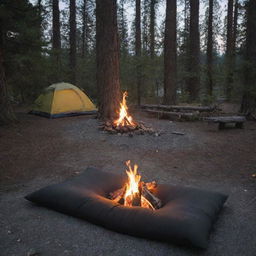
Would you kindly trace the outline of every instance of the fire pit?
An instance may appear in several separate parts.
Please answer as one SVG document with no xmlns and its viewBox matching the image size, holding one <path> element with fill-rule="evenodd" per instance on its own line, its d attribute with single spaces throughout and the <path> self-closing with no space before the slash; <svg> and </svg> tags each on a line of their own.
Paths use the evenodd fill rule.
<svg viewBox="0 0 256 256">
<path fill-rule="evenodd" d="M 108 198 L 124 187 L 128 191 L 127 184 L 129 183 L 126 176 L 105 172 L 90 167 L 82 174 L 66 181 L 62 183 L 48 186 L 26 196 L 26 199 L 63 213 L 87 220 L 101 226 L 118 232 L 140 237 L 176 243 L 186 245 L 192 245 L 203 248 L 207 247 L 208 236 L 214 222 L 219 212 L 228 196 L 218 193 L 192 188 L 159 184 L 155 186 L 154 183 L 143 183 L 149 189 L 153 186 L 152 194 L 161 201 L 161 207 L 152 207 L 148 205 L 144 207 L 143 199 L 140 199 L 140 206 L 134 206 L 136 200 L 129 200 L 128 205 L 114 199 Z M 136 181 L 139 181 L 137 175 L 133 167 L 132 171 L 135 176 Z M 135 194 L 140 192 L 134 190 Z M 131 196 L 128 192 L 127 196 Z"/>
<path fill-rule="evenodd" d="M 154 210 L 161 208 L 161 200 L 154 195 L 157 185 L 155 181 L 149 183 L 145 183 L 141 181 L 141 176 L 137 172 L 138 166 L 135 164 L 133 169 L 130 164 L 130 159 L 126 163 L 129 170 L 126 171 L 128 178 L 127 182 L 125 183 L 123 187 L 109 194 L 109 198 L 114 201 L 125 206 L 139 206 L 144 208 L 148 208 Z"/>
<path fill-rule="evenodd" d="M 118 112 L 118 118 L 115 120 L 110 120 L 106 121 L 99 126 L 99 129 L 107 132 L 113 134 L 122 134 L 127 133 L 131 135 L 135 134 L 142 135 L 146 133 L 153 134 L 154 134 L 154 130 L 150 127 L 146 127 L 144 123 L 142 122 L 136 122 L 128 112 L 128 107 L 126 101 L 126 99 L 128 95 L 129 94 L 125 91 L 123 94 L 122 102 L 120 102 L 120 108 Z"/>
</svg>

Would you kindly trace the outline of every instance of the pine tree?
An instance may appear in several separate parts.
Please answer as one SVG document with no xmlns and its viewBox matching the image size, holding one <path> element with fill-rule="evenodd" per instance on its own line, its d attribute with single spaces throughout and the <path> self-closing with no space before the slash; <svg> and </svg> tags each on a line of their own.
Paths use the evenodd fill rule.
<svg viewBox="0 0 256 256">
<path fill-rule="evenodd" d="M 232 99 L 231 98 L 231 94 L 233 87 L 233 41 L 233 7 L 234 3 L 233 0 L 228 0 L 227 22 L 227 28 L 226 47 L 226 95 L 228 100 Z"/>
<path fill-rule="evenodd" d="M 76 46 L 77 48 L 76 43 L 76 0 L 70 0 L 70 16 L 69 20 L 70 32 L 69 36 L 70 44 L 70 58 L 69 62 L 70 66 L 70 81 L 75 84 L 76 84 Z"/>
<path fill-rule="evenodd" d="M 166 11 L 165 35 L 164 46 L 164 104 L 170 105 L 174 105 L 176 102 L 176 78 L 177 66 L 176 68 L 177 56 L 176 28 L 177 26 L 176 22 L 177 10 L 177 6 L 176 0 L 167 0 Z"/>
<path fill-rule="evenodd" d="M 128 27 L 127 18 L 125 13 L 125 9 L 124 5 L 126 0 L 120 0 L 118 5 L 117 14 L 118 28 L 120 45 L 120 49 L 121 57 L 125 57 L 128 55 L 129 47 Z"/>
<path fill-rule="evenodd" d="M 212 96 L 213 90 L 213 0 L 209 0 L 209 7 L 208 22 L 207 41 L 207 87 L 208 95 L 211 96 Z"/>
<path fill-rule="evenodd" d="M 241 111 L 249 116 L 253 116 L 255 118 L 254 114 L 256 110 L 256 49 L 255 45 L 256 31 L 256 1 L 252 0 L 248 0 L 246 3 L 246 38 L 244 56 L 245 61 L 244 72 L 244 89 L 241 108 Z"/>
<path fill-rule="evenodd" d="M 182 96 L 184 95 L 185 97 L 185 93 L 187 90 L 186 86 L 187 87 L 189 75 L 189 43 L 188 45 L 189 39 L 189 0 L 182 0 L 181 3 L 184 7 L 180 13 L 178 11 L 178 17 L 179 23 L 182 23 L 182 26 L 177 28 L 177 32 L 178 52 L 179 52 L 178 59 L 178 73 L 177 75 L 178 79 L 177 83 L 179 83 L 182 94 Z"/>
<path fill-rule="evenodd" d="M 82 40 L 81 55 L 83 59 L 87 54 L 88 52 L 88 15 L 89 17 L 88 10 L 88 0 L 83 0 L 82 9 Z"/>
<path fill-rule="evenodd" d="M 0 17 L 0 125 L 5 124 L 12 122 L 15 118 L 12 107 L 11 106 L 9 96 L 6 79 L 5 75 L 4 58 L 3 54 L 4 48 L 3 39 L 4 41 L 4 33 L 7 33 L 4 30 L 3 25 L 2 27 L 3 22 Z"/>
<path fill-rule="evenodd" d="M 141 101 L 141 0 L 136 0 L 135 15 L 135 46 L 136 64 L 136 74 L 137 92 L 137 102 L 140 107 Z"/>
<path fill-rule="evenodd" d="M 150 21 L 150 0 L 143 0 L 143 4 L 142 11 L 143 9 L 142 16 L 142 45 L 143 55 L 148 55 L 150 51 L 150 31 L 149 27 Z"/>
<path fill-rule="evenodd" d="M 194 101 L 198 99 L 199 95 L 200 81 L 200 44 L 199 23 L 199 0 L 190 0 L 190 16 L 189 37 L 189 67 L 188 65 L 189 76 L 187 84 L 187 88 L 189 95 L 189 99 L 190 101 Z"/>
<path fill-rule="evenodd" d="M 238 15 L 239 15 L 238 11 L 239 7 L 239 3 L 238 0 L 235 0 L 234 11 L 233 27 L 233 33 L 232 40 L 233 38 L 232 47 L 233 53 L 235 56 L 236 48 L 237 35 L 238 25 Z"/>
<path fill-rule="evenodd" d="M 54 82 L 58 82 L 60 78 L 61 68 L 61 56 L 60 58 L 61 50 L 61 46 L 60 27 L 60 15 L 59 4 L 59 0 L 52 0 L 52 46 L 53 60 L 53 64 L 55 67 L 56 72 L 54 76 Z"/>
<path fill-rule="evenodd" d="M 120 97 L 119 65 L 119 50 L 117 26 L 117 7 L 116 0 L 96 0 L 96 41 L 97 63 L 97 85 L 99 93 L 99 111 L 101 119 L 111 119 L 115 118 L 117 114 L 116 112 L 119 107 Z"/>
<path fill-rule="evenodd" d="M 156 21 L 155 23 L 156 17 L 156 6 L 157 0 L 150 0 L 150 54 L 151 58 L 154 58 L 155 54 L 155 33 Z"/>
</svg>

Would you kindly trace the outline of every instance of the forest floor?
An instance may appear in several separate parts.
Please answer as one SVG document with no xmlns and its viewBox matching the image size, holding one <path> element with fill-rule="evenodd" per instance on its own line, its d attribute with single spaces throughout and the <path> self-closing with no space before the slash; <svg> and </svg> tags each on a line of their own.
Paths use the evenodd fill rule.
<svg viewBox="0 0 256 256">
<path fill-rule="evenodd" d="M 139 256 L 184 255 L 228 255 L 256 256 L 256 248 L 256 180 L 255 176 L 256 170 L 256 122 L 246 122 L 244 129 L 227 129 L 219 131 L 217 125 L 200 122 L 173 122 L 148 117 L 141 113 L 134 113 L 138 120 L 142 120 L 148 125 L 163 132 L 162 136 L 138 135 L 131 137 L 106 134 L 98 130 L 98 120 L 88 116 L 84 116 L 56 119 L 52 120 L 36 116 L 27 115 L 23 110 L 17 113 L 20 122 L 10 126 L 0 127 L 0 256 L 16 255 L 47 255 L 98 256 L 102 255 L 121 256 L 135 255 Z M 85 221 L 67 216 L 42 207 L 35 206 L 24 199 L 25 195 L 46 185 L 58 182 L 83 171 L 89 166 L 94 166 L 110 172 L 124 173 L 125 167 L 124 162 L 129 159 L 139 165 L 139 170 L 144 181 L 155 180 L 160 183 L 168 183 L 189 186 L 227 193 L 229 197 L 218 219 L 210 236 L 208 250 L 202 250 L 180 247 L 170 244 L 146 240 L 113 232 Z M 172 134 L 173 131 L 186 133 L 184 136 Z"/>
</svg>

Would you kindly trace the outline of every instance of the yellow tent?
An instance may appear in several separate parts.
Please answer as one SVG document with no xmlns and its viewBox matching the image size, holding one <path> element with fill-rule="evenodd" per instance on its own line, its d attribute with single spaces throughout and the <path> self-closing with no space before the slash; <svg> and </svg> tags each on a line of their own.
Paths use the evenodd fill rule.
<svg viewBox="0 0 256 256">
<path fill-rule="evenodd" d="M 46 88 L 42 94 L 36 99 L 33 109 L 30 113 L 44 116 L 52 118 L 85 114 L 92 114 L 97 112 L 97 108 L 95 106 L 86 94 L 81 90 L 77 87 L 71 84 L 62 82 L 63 83 L 57 83 L 50 86 Z"/>
</svg>

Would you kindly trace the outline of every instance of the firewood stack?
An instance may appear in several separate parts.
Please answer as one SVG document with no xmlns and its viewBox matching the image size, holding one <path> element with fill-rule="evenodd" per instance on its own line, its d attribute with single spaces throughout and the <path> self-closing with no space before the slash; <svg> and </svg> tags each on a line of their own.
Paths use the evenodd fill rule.
<svg viewBox="0 0 256 256">
<path fill-rule="evenodd" d="M 125 196 L 127 185 L 126 183 L 122 188 L 121 188 L 109 194 L 109 199 L 113 200 L 113 201 L 122 205 L 133 206 L 140 206 L 144 208 L 150 208 L 154 210 L 161 208 L 162 205 L 161 200 L 154 195 L 155 191 L 157 187 L 157 183 L 155 181 L 147 183 L 143 182 L 140 182 L 139 187 L 139 192 L 135 195 L 126 198 L 127 201 L 125 205 Z"/>
<path fill-rule="evenodd" d="M 123 134 L 127 133 L 130 135 L 137 134 L 135 135 L 153 134 L 155 133 L 154 129 L 149 127 L 146 127 L 144 123 L 142 122 L 137 123 L 139 122 L 134 123 L 134 125 L 126 124 L 128 125 L 116 125 L 114 122 L 108 121 L 105 122 L 100 124 L 99 129 L 107 132 L 111 134 Z"/>
</svg>

